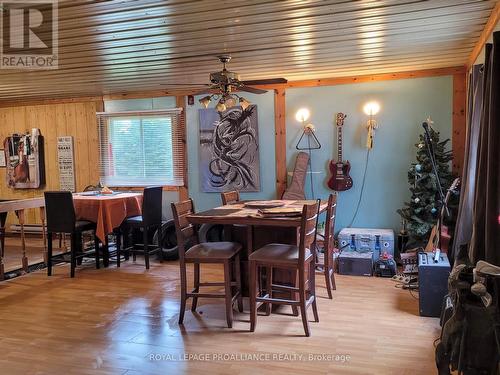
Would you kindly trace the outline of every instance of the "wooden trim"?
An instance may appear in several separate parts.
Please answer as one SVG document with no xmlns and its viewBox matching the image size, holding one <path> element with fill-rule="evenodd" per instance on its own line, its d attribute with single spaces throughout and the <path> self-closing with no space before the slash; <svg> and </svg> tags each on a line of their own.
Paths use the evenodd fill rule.
<svg viewBox="0 0 500 375">
<path fill-rule="evenodd" d="M 464 73 L 453 75 L 453 101 L 452 124 L 452 148 L 454 157 L 452 167 L 453 173 L 459 176 L 461 176 L 463 166 L 465 150 L 466 130 L 466 78 L 467 76 L 465 72 Z"/>
<path fill-rule="evenodd" d="M 9 101 L 0 101 L 0 108 L 25 106 L 44 105 L 64 104 L 75 103 L 90 102 L 94 101 L 98 102 L 103 100 L 103 96 L 82 96 L 84 97 L 61 98 L 30 99 L 21 99 Z"/>
<path fill-rule="evenodd" d="M 497 1 L 495 8 L 493 9 L 487 22 L 470 56 L 467 61 L 467 69 L 470 69 L 478 57 L 482 50 L 484 46 L 487 42 L 495 27 L 500 19 L 500 1 Z"/>
<path fill-rule="evenodd" d="M 176 108 L 182 108 L 182 112 L 180 115 L 182 127 L 181 128 L 182 134 L 181 136 L 183 141 L 184 147 L 183 153 L 184 163 L 184 171 L 183 176 L 184 186 L 179 187 L 179 200 L 182 201 L 189 199 L 188 178 L 188 172 L 187 168 L 188 163 L 187 156 L 187 135 L 186 126 L 187 128 L 186 119 L 186 100 L 185 96 L 176 96 Z"/>
<path fill-rule="evenodd" d="M 287 184 L 286 153 L 286 124 L 285 89 L 276 89 L 274 97 L 275 135 L 275 150 L 276 172 L 276 191 L 277 199 L 280 199 L 286 188 Z"/>
<path fill-rule="evenodd" d="M 459 66 L 457 67 L 453 67 L 430 69 L 414 71 L 400 72 L 381 74 L 344 77 L 338 77 L 318 79 L 295 81 L 288 82 L 286 85 L 287 88 L 308 87 L 325 86 L 347 84 L 381 81 L 407 79 L 429 77 L 444 76 L 448 75 L 461 74 L 465 72 L 465 66 Z"/>
<path fill-rule="evenodd" d="M 189 95 L 200 90 L 194 88 L 191 90 L 185 90 L 181 89 L 177 90 L 161 90 L 141 91 L 135 92 L 115 93 L 103 95 L 103 100 L 115 100 L 138 99 L 146 98 L 163 97 L 171 96 L 182 97 L 185 95 Z"/>
</svg>

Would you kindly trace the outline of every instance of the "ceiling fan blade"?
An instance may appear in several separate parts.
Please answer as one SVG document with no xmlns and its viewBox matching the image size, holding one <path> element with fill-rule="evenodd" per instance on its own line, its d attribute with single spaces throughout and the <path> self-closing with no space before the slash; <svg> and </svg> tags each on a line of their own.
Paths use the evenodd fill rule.
<svg viewBox="0 0 500 375">
<path fill-rule="evenodd" d="M 244 85 L 242 85 L 237 87 L 237 90 L 239 90 L 256 94 L 263 94 L 267 92 L 267 90 L 264 90 L 248 86 Z"/>
<path fill-rule="evenodd" d="M 246 81 L 242 81 L 242 84 L 252 86 L 256 85 L 273 84 L 286 84 L 288 81 L 286 79 L 282 78 L 271 78 L 271 79 L 251 80 Z"/>
</svg>

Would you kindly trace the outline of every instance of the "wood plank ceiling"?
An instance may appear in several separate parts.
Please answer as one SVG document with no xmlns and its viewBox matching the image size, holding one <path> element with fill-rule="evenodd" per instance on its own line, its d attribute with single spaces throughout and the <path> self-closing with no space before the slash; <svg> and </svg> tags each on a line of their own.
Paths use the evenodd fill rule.
<svg viewBox="0 0 500 375">
<path fill-rule="evenodd" d="M 215 55 L 227 52 L 234 56 L 229 69 L 239 72 L 245 80 L 280 77 L 290 80 L 380 73 L 457 66 L 465 64 L 496 2 L 492 0 L 293 0 L 282 1 L 262 0 L 201 1 L 117 0 L 106 1 L 73 0 L 59 2 L 59 69 L 42 71 L 0 70 L 0 100 L 69 97 L 173 88 L 162 84 L 207 83 L 209 71 L 221 70 Z"/>
</svg>

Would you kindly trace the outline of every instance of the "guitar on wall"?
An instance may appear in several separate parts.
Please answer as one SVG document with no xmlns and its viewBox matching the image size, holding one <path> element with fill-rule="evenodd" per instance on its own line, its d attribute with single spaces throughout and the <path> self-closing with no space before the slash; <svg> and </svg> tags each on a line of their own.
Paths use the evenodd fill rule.
<svg viewBox="0 0 500 375">
<path fill-rule="evenodd" d="M 338 157 L 337 161 L 333 160 L 330 161 L 329 168 L 332 175 L 328 181 L 327 184 L 330 189 L 337 191 L 345 191 L 350 189 L 353 185 L 353 181 L 349 174 L 350 170 L 350 165 L 349 161 L 343 161 L 342 154 L 342 129 L 344 122 L 344 120 L 347 116 L 343 113 L 339 112 L 336 117 L 337 134 L 338 142 Z"/>
</svg>

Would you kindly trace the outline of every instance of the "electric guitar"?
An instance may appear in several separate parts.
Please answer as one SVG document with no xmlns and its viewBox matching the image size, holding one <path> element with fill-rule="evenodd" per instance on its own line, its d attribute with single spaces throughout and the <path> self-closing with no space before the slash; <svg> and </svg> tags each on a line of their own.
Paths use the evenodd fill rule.
<svg viewBox="0 0 500 375">
<path fill-rule="evenodd" d="M 350 165 L 349 161 L 343 161 L 342 156 L 342 128 L 344 120 L 347 116 L 344 114 L 339 112 L 336 117 L 336 121 L 338 141 L 338 157 L 337 161 L 331 160 L 329 166 L 330 171 L 332 175 L 328 181 L 327 184 L 330 189 L 337 191 L 344 191 L 350 189 L 353 185 L 353 181 L 349 174 L 350 169 Z"/>
</svg>

